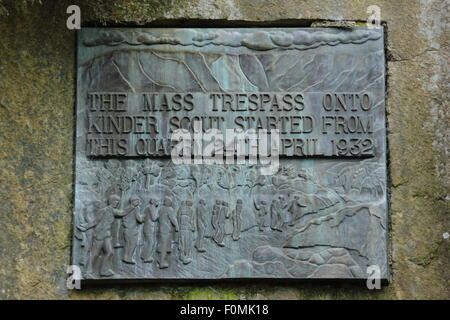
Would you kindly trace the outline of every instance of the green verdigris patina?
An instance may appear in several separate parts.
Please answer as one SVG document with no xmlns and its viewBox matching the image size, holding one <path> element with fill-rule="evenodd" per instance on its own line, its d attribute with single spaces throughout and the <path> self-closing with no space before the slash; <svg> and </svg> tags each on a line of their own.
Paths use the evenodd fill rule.
<svg viewBox="0 0 450 320">
<path fill-rule="evenodd" d="M 380 278 L 386 280 L 389 276 L 387 260 L 387 221 L 384 45 L 382 28 L 347 30 L 332 28 L 232 28 L 225 29 L 162 28 L 84 28 L 79 33 L 77 48 L 77 114 L 73 264 L 81 268 L 83 279 L 250 279 L 254 278 L 301 279 L 366 279 L 368 267 L 377 269 Z M 183 158 L 175 157 L 183 149 Z"/>
</svg>

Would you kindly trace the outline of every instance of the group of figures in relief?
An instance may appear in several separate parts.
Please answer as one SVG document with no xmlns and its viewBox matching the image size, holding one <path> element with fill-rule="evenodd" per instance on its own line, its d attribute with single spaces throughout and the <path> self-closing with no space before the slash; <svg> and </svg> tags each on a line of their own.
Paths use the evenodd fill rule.
<svg viewBox="0 0 450 320">
<path fill-rule="evenodd" d="M 112 263 L 115 248 L 124 247 L 122 261 L 129 264 L 135 264 L 134 258 L 141 224 L 144 243 L 140 257 L 144 263 L 153 263 L 157 251 L 159 268 L 167 268 L 169 264 L 167 257 L 172 251 L 172 242 L 174 238 L 174 232 L 178 232 L 178 246 L 181 261 L 185 264 L 189 264 L 192 260 L 192 252 L 195 248 L 199 252 L 205 252 L 205 235 L 209 222 L 214 230 L 212 240 L 219 246 L 224 247 L 225 227 L 226 219 L 231 219 L 233 229 L 231 237 L 235 241 L 239 240 L 241 231 L 242 215 L 242 199 L 237 200 L 234 208 L 230 210 L 228 201 L 216 200 L 210 215 L 204 199 L 199 200 L 197 206 L 193 209 L 193 200 L 184 200 L 176 213 L 173 208 L 173 200 L 167 195 L 161 203 L 153 197 L 144 209 L 140 197 L 132 196 L 129 201 L 129 205 L 124 209 L 119 209 L 121 197 L 113 194 L 109 196 L 106 206 L 99 201 L 94 201 L 84 208 L 84 213 L 77 227 L 82 233 L 84 252 L 82 263 L 86 265 L 87 275 L 92 275 L 94 271 L 94 266 L 98 266 L 99 274 L 103 276 L 110 276 L 114 274 Z M 258 212 L 258 226 L 260 231 L 264 231 L 269 225 L 272 230 L 282 231 L 281 227 L 283 223 L 281 212 L 284 197 L 280 196 L 269 205 L 264 200 L 254 206 Z M 114 220 L 121 219 L 121 224 L 124 243 L 117 242 L 113 243 Z M 292 214 L 292 223 L 304 205 L 296 198 L 289 203 L 289 210 Z M 86 222 L 89 209 L 94 214 L 94 218 Z"/>
<path fill-rule="evenodd" d="M 228 202 L 217 200 L 213 208 L 211 220 L 208 214 L 205 200 L 199 200 L 197 207 L 193 208 L 193 200 L 184 200 L 176 213 L 173 207 L 173 199 L 166 195 L 161 204 L 156 198 L 151 198 L 145 209 L 140 198 L 136 196 L 132 196 L 129 201 L 129 205 L 124 209 L 119 209 L 120 197 L 114 194 L 109 196 L 106 207 L 101 202 L 95 201 L 86 206 L 84 218 L 89 210 L 93 211 L 94 217 L 89 223 L 84 219 L 78 223 L 77 227 L 82 233 L 84 252 L 82 264 L 87 265 L 87 275 L 94 273 L 94 266 L 98 266 L 99 274 L 103 276 L 110 276 L 114 274 L 112 263 L 114 248 L 124 247 L 122 261 L 129 264 L 136 264 L 134 257 L 139 236 L 139 224 L 142 224 L 142 232 L 144 243 L 140 257 L 145 263 L 153 263 L 155 256 L 155 251 L 159 254 L 157 258 L 160 268 L 166 268 L 170 265 L 167 257 L 172 251 L 172 243 L 174 239 L 174 233 L 178 231 L 178 245 L 181 261 L 185 264 L 189 264 L 192 260 L 192 252 L 195 247 L 198 252 L 205 252 L 204 244 L 206 231 L 210 222 L 215 232 L 213 239 L 220 246 L 224 246 L 223 240 L 225 235 L 225 219 L 231 219 L 233 224 L 233 240 L 239 240 L 241 222 L 242 200 L 238 199 L 234 208 L 231 213 Z M 113 244 L 114 220 L 120 218 L 124 243 L 117 242 Z M 115 237 L 119 240 L 120 236 Z"/>
<path fill-rule="evenodd" d="M 280 168 L 280 174 L 273 177 L 266 177 L 258 174 L 258 168 L 247 168 L 243 179 L 239 178 L 241 172 L 235 168 L 225 169 L 218 174 L 216 169 L 194 166 L 187 167 L 179 166 L 175 167 L 155 161 L 144 161 L 141 166 L 133 167 L 127 166 L 127 162 L 109 160 L 105 166 L 86 173 L 91 181 L 95 178 L 90 188 L 98 195 L 93 199 L 106 199 L 106 201 L 94 200 L 83 203 L 83 209 L 76 214 L 76 229 L 75 236 L 80 242 L 79 264 L 83 266 L 85 278 L 98 276 L 105 277 L 113 276 L 117 272 L 113 262 L 115 257 L 127 265 L 135 265 L 140 258 L 139 263 L 156 263 L 160 269 L 168 268 L 173 260 L 169 258 L 175 249 L 178 253 L 177 258 L 184 266 L 192 262 L 194 250 L 201 254 L 206 251 L 205 243 L 210 240 L 219 248 L 225 246 L 225 239 L 228 235 L 233 241 L 238 241 L 245 230 L 243 220 L 250 209 L 255 221 L 255 226 L 259 232 L 281 232 L 295 225 L 299 219 L 320 207 L 332 206 L 336 201 L 317 196 L 314 204 L 311 197 L 302 197 L 301 193 L 283 192 L 283 177 L 289 177 L 294 170 L 287 168 Z M 307 172 L 293 172 L 298 178 L 307 179 Z M 272 195 L 268 196 L 261 191 L 269 184 Z M 226 224 L 233 226 L 231 232 L 226 233 Z M 212 185 L 216 188 L 216 192 L 206 192 L 206 186 L 211 191 Z M 236 198 L 227 196 L 232 188 Z M 281 192 L 272 192 L 276 186 Z M 288 220 L 284 214 L 288 212 Z"/>
</svg>

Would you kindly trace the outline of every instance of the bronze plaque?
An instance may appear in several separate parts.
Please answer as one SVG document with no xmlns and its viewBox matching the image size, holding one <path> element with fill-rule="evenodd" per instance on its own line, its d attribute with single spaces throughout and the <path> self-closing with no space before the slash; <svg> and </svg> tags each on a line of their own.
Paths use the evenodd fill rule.
<svg viewBox="0 0 450 320">
<path fill-rule="evenodd" d="M 382 29 L 285 28 L 195 29 L 108 29 L 84 28 L 78 33 L 76 160 L 73 254 L 73 264 L 80 267 L 83 279 L 209 279 L 234 278 L 367 279 L 369 266 L 378 268 L 380 278 L 388 279 L 385 90 L 385 65 Z M 234 131 L 241 139 L 243 149 L 239 149 L 237 140 L 226 140 Z"/>
</svg>

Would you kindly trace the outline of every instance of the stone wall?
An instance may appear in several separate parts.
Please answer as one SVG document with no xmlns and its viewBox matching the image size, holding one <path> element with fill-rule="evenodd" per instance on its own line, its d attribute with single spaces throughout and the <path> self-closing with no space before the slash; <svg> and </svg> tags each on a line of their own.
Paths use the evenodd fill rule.
<svg viewBox="0 0 450 320">
<path fill-rule="evenodd" d="M 450 259 L 449 239 L 444 239 L 443 234 L 450 231 L 448 151 L 448 38 L 444 34 L 448 9 L 441 0 L 345 0 L 341 1 L 325 0 L 174 0 L 64 1 L 0 0 L 0 9 L 0 299 L 28 298 L 51 299 L 133 298 L 144 299 L 210 298 L 337 299 L 352 298 L 361 299 L 450 298 L 448 263 Z M 165 26 L 244 26 L 259 23 L 271 26 L 299 26 L 322 25 L 325 20 L 355 21 L 360 24 L 367 19 L 367 6 L 375 4 L 381 8 L 381 17 L 386 26 L 388 82 L 387 100 L 390 180 L 390 219 L 392 282 L 381 290 L 369 291 L 362 284 L 324 283 L 207 283 L 88 286 L 79 291 L 68 291 L 65 284 L 67 266 L 70 262 L 72 222 L 75 85 L 75 32 L 66 29 L 66 7 L 71 4 L 80 4 L 84 26 L 134 26 L 155 24 Z"/>
</svg>

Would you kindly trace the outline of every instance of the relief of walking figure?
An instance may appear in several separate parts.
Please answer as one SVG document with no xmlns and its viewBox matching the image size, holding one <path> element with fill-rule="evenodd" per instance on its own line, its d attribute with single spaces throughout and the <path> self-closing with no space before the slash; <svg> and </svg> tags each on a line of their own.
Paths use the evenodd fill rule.
<svg viewBox="0 0 450 320">
<path fill-rule="evenodd" d="M 241 214 L 242 210 L 242 200 L 238 198 L 236 205 L 236 206 L 231 215 L 231 217 L 233 225 L 233 232 L 232 237 L 234 241 L 235 241 L 239 240 L 240 236 L 242 220 Z"/>
<path fill-rule="evenodd" d="M 179 235 L 179 247 L 180 251 L 181 259 L 184 264 L 189 264 L 192 260 L 193 235 L 196 230 L 196 218 L 195 213 L 192 207 L 192 200 L 185 200 L 180 207 L 178 211 L 179 227 L 180 228 Z"/>
<path fill-rule="evenodd" d="M 291 216 L 289 226 L 294 226 L 297 220 L 301 218 L 301 213 L 302 208 L 308 207 L 307 206 L 300 202 L 299 196 L 297 195 L 295 195 L 293 201 L 292 199 L 288 206 L 288 211 L 290 212 Z"/>
<path fill-rule="evenodd" d="M 141 254 L 141 258 L 144 262 L 149 263 L 154 262 L 154 256 L 156 245 L 156 231 L 158 216 L 157 207 L 158 209 L 158 200 L 151 198 L 149 201 L 149 205 L 144 211 L 143 223 L 143 227 L 144 245 Z"/>
<path fill-rule="evenodd" d="M 282 231 L 283 222 L 282 211 L 284 209 L 288 206 L 282 203 L 284 203 L 284 197 L 280 195 L 279 197 L 273 200 L 270 208 L 271 212 L 271 227 L 273 230 Z"/>
<path fill-rule="evenodd" d="M 266 201 L 262 200 L 261 200 L 259 204 L 255 202 L 254 204 L 257 211 L 258 225 L 259 231 L 264 231 L 267 226 L 268 228 L 268 217 L 270 218 L 269 214 L 270 210 L 269 206 Z"/>
<path fill-rule="evenodd" d="M 120 202 L 120 197 L 116 195 L 111 195 L 108 199 L 107 206 L 97 211 L 95 219 L 90 223 L 82 223 L 77 227 L 80 231 L 84 232 L 94 227 L 93 236 L 93 242 L 89 262 L 87 268 L 86 278 L 92 276 L 94 271 L 94 267 L 99 270 L 99 274 L 102 276 L 112 276 L 114 273 L 112 267 L 113 249 L 111 228 L 115 218 L 120 218 L 125 216 L 134 210 L 138 204 L 134 202 L 129 207 L 124 210 L 118 209 Z"/>
<path fill-rule="evenodd" d="M 158 218 L 159 225 L 158 232 L 158 240 L 157 251 L 159 254 L 159 265 L 161 269 L 169 267 L 169 263 L 166 256 L 172 252 L 172 242 L 174 235 L 174 231 L 179 232 L 179 227 L 176 215 L 174 210 L 172 207 L 172 201 L 170 197 L 165 197 L 163 204 L 159 211 Z"/>
<path fill-rule="evenodd" d="M 218 207 L 218 213 L 212 218 L 216 221 L 213 221 L 213 227 L 215 224 L 216 228 L 214 238 L 214 240 L 218 245 L 223 247 L 225 245 L 223 241 L 224 240 L 225 232 L 225 227 L 226 219 L 228 219 L 230 215 L 228 203 L 225 201 L 218 201 L 222 204 Z"/>
<path fill-rule="evenodd" d="M 139 224 L 144 223 L 144 218 L 140 211 L 140 207 L 141 201 L 137 196 L 132 196 L 130 199 L 130 203 L 134 209 L 130 211 L 127 215 L 122 218 L 122 222 L 124 238 L 125 245 L 124 248 L 124 255 L 121 261 L 131 264 L 136 264 L 133 257 L 136 250 L 138 240 L 139 230 Z"/>
<path fill-rule="evenodd" d="M 199 253 L 200 252 L 205 252 L 206 250 L 204 247 L 205 238 L 205 234 L 207 226 L 207 212 L 206 203 L 204 199 L 201 199 L 196 210 L 197 211 L 196 215 L 197 221 L 196 220 L 197 228 L 197 233 L 196 242 L 195 246 Z"/>
</svg>

